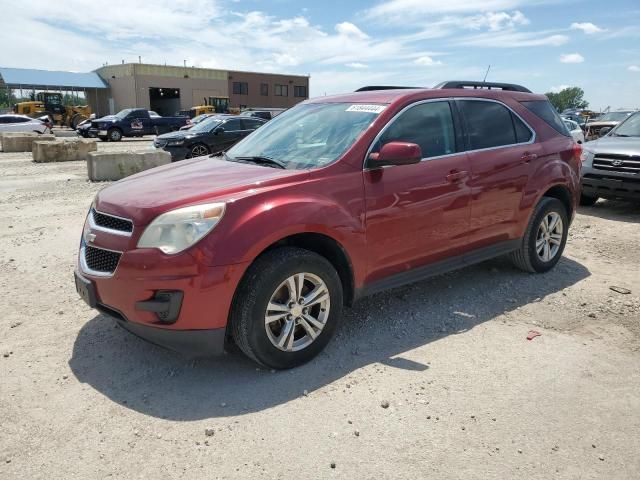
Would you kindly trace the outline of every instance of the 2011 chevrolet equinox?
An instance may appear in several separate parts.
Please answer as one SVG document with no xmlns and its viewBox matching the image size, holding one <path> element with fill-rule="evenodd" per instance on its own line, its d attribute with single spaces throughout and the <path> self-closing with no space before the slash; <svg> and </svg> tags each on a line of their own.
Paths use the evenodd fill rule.
<svg viewBox="0 0 640 480">
<path fill-rule="evenodd" d="M 108 186 L 97 194 L 85 222 L 75 277 L 78 293 L 93 307 L 116 318 L 124 328 L 155 343 L 192 355 L 219 353 L 232 340 L 252 359 L 271 368 L 291 368 L 315 357 L 334 335 L 343 307 L 366 295 L 508 253 L 518 267 L 530 272 L 546 272 L 560 260 L 580 193 L 580 149 L 546 98 L 517 85 L 450 82 L 433 89 L 367 89 L 355 93 L 308 100 L 275 118 L 219 157 L 202 157 L 146 171 Z"/>
</svg>

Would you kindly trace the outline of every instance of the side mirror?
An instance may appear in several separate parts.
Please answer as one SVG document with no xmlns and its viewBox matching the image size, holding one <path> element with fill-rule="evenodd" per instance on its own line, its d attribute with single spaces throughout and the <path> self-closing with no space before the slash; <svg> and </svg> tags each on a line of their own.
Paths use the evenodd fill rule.
<svg viewBox="0 0 640 480">
<path fill-rule="evenodd" d="M 390 165 L 406 165 L 418 163 L 422 160 L 422 154 L 421 147 L 414 143 L 396 141 L 392 141 L 382 146 L 380 152 L 371 153 L 368 158 L 368 163 L 369 167 L 374 168 Z"/>
<path fill-rule="evenodd" d="M 213 132 L 214 135 L 219 135 L 225 132 L 223 127 L 216 127 Z"/>
<path fill-rule="evenodd" d="M 612 127 L 606 126 L 604 127 L 602 127 L 599 132 L 599 136 L 603 136 L 610 132 L 612 129 Z"/>
</svg>

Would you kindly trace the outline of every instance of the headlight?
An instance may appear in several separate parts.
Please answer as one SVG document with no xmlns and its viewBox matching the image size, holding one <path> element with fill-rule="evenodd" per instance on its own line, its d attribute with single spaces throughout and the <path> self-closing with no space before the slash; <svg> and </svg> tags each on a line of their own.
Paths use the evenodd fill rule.
<svg viewBox="0 0 640 480">
<path fill-rule="evenodd" d="M 218 223 L 225 213 L 225 203 L 211 203 L 186 207 L 167 212 L 159 216 L 146 228 L 138 242 L 138 248 L 157 248 L 167 254 L 175 254 L 183 251 L 196 243 L 209 233 Z"/>
<path fill-rule="evenodd" d="M 184 139 L 179 139 L 181 140 L 176 140 L 168 141 L 167 145 L 170 146 L 179 146 L 184 144 Z"/>
<path fill-rule="evenodd" d="M 580 158 L 582 163 L 585 163 L 595 154 L 591 151 L 583 148 Z"/>
</svg>

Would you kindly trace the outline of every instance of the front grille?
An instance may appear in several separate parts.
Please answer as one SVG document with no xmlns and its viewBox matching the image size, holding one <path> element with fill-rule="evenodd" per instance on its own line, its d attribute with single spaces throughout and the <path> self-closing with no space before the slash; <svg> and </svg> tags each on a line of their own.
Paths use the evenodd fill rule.
<svg viewBox="0 0 640 480">
<path fill-rule="evenodd" d="M 117 266 L 122 253 L 110 251 L 86 245 L 85 248 L 85 260 L 86 264 L 91 270 L 103 273 L 113 273 Z"/>
<path fill-rule="evenodd" d="M 92 210 L 92 214 L 94 222 L 96 225 L 104 228 L 124 232 L 131 233 L 133 230 L 133 225 L 132 221 L 125 219 L 120 218 L 98 212 L 96 210 Z"/>
<path fill-rule="evenodd" d="M 593 168 L 609 171 L 636 174 L 640 173 L 640 155 L 605 154 L 599 154 L 594 157 L 593 164 Z"/>
</svg>

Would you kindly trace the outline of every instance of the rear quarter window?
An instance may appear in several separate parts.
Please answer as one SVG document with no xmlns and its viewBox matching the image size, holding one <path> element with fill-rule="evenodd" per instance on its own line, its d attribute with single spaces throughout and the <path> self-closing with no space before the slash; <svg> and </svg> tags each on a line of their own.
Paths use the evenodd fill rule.
<svg viewBox="0 0 640 480">
<path fill-rule="evenodd" d="M 572 137 L 564 122 L 548 100 L 536 100 L 534 101 L 527 101 L 521 102 L 522 105 L 550 126 L 559 133 L 568 137 Z"/>
</svg>

